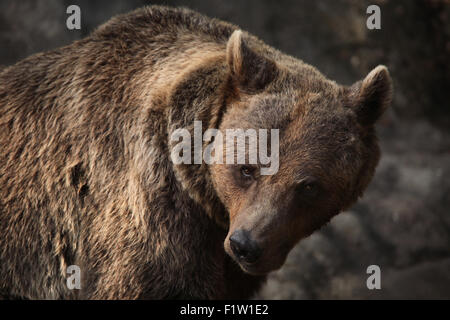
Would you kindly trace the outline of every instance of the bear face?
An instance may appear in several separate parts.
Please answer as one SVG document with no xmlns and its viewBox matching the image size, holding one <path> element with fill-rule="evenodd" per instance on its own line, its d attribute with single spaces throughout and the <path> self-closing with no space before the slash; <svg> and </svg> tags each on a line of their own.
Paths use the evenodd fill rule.
<svg viewBox="0 0 450 320">
<path fill-rule="evenodd" d="M 259 162 L 250 164 L 251 153 L 256 151 L 250 146 L 250 139 L 246 139 L 245 164 L 228 163 L 211 165 L 210 170 L 215 190 L 229 213 L 230 226 L 224 245 L 226 251 L 241 267 L 245 272 L 252 274 L 265 274 L 281 267 L 290 251 L 297 242 L 325 224 L 334 216 L 355 202 L 362 194 L 372 177 L 380 155 L 373 125 L 390 103 L 391 93 L 391 79 L 385 66 L 376 67 L 364 80 L 346 88 L 328 80 L 313 68 L 300 62 L 296 64 L 291 60 L 275 60 L 251 49 L 242 31 L 235 31 L 227 44 L 227 59 L 235 91 L 235 97 L 231 99 L 220 127 L 221 132 L 238 129 L 249 130 L 267 129 L 270 137 L 276 128 L 278 139 L 275 145 L 267 146 L 271 153 L 276 153 L 276 170 L 270 174 L 263 174 L 261 169 L 268 166 Z M 225 154 L 236 153 L 235 143 L 222 145 Z"/>
</svg>

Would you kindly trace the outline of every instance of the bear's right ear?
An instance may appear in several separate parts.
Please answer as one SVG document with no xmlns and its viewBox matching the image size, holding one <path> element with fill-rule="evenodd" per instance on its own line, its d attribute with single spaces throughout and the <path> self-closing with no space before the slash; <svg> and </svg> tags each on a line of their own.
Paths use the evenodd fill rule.
<svg viewBox="0 0 450 320">
<path fill-rule="evenodd" d="M 227 44 L 227 60 L 232 77 L 239 89 L 252 92 L 259 91 L 263 89 L 269 83 L 275 78 L 277 69 L 275 62 L 265 57 L 251 49 L 247 44 L 244 38 L 243 32 L 240 30 L 235 30 L 231 36 Z"/>
</svg>

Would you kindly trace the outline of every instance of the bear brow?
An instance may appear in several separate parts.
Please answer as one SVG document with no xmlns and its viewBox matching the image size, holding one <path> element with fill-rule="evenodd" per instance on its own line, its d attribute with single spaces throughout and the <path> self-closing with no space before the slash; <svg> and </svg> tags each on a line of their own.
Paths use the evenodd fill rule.
<svg viewBox="0 0 450 320">
<path fill-rule="evenodd" d="M 273 128 L 278 129 L 286 127 L 292 119 L 292 112 L 295 107 L 294 99 L 287 97 L 273 94 L 264 97 L 254 102 L 257 105 L 253 107 L 249 115 L 251 122 L 260 128 Z"/>
</svg>

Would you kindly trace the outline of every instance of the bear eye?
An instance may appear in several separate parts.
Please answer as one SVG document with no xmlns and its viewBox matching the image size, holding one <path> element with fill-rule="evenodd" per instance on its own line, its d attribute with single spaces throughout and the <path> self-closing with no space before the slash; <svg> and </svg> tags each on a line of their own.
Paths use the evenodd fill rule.
<svg viewBox="0 0 450 320">
<path fill-rule="evenodd" d="M 242 166 L 240 169 L 241 176 L 246 179 L 254 178 L 253 177 L 253 173 L 254 175 L 255 168 L 248 166 Z"/>
<path fill-rule="evenodd" d="M 237 185 L 245 189 L 246 189 L 256 181 L 256 167 L 247 165 L 242 165 L 244 166 L 237 166 L 232 170 L 232 174 Z"/>
<path fill-rule="evenodd" d="M 317 188 L 318 190 L 317 184 L 313 183 L 309 183 L 305 185 L 303 189 L 304 189 L 305 193 L 309 194 L 310 195 L 315 195 L 317 192 Z"/>
<path fill-rule="evenodd" d="M 299 185 L 297 189 L 299 193 L 307 197 L 313 197 L 317 195 L 319 193 L 320 189 L 319 185 L 315 179 L 308 179 L 299 184 Z"/>
</svg>

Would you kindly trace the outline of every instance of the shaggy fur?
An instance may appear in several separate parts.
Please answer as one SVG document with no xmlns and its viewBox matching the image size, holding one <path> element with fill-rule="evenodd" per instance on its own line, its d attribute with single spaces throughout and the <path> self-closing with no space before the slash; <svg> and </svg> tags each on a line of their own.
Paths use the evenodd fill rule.
<svg viewBox="0 0 450 320">
<path fill-rule="evenodd" d="M 270 241 L 281 241 L 280 232 L 292 232 L 289 249 L 300 239 L 319 227 L 361 195 L 373 174 L 379 155 L 372 125 L 387 105 L 390 88 L 389 76 L 385 68 L 379 67 L 363 81 L 350 88 L 344 88 L 326 79 L 315 69 L 266 45 L 255 37 L 230 24 L 207 18 L 189 10 L 160 7 L 147 7 L 112 19 L 87 38 L 60 49 L 35 55 L 1 71 L 0 76 L 0 295 L 33 299 L 191 299 L 248 298 L 259 288 L 265 276 L 247 273 L 226 254 L 228 232 L 239 224 L 250 201 L 263 201 L 233 184 L 224 165 L 211 168 L 206 165 L 173 165 L 169 154 L 175 144 L 168 139 L 176 128 L 192 128 L 195 119 L 203 121 L 203 129 L 250 126 L 262 128 L 279 127 L 283 129 L 280 173 L 266 180 L 263 194 L 277 194 L 276 200 L 287 204 L 296 170 L 308 160 L 309 165 L 328 169 L 319 174 L 331 197 L 320 200 L 315 215 L 302 216 L 310 223 L 300 225 L 297 218 L 283 227 L 280 219 Z M 69 290 L 66 286 L 66 267 L 77 264 L 82 270 L 82 290 Z M 267 270 L 275 268 L 268 262 Z M 259 107 L 244 107 L 252 103 Z"/>
</svg>

